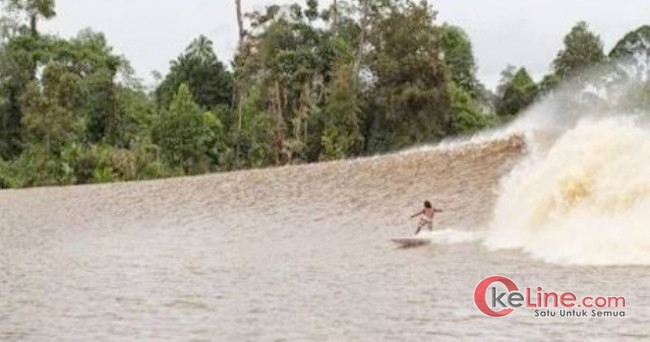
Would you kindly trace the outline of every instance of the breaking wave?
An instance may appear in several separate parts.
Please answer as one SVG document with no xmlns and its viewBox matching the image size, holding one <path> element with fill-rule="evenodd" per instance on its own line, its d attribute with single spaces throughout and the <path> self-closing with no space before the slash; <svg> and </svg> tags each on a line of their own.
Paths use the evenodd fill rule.
<svg viewBox="0 0 650 342">
<path fill-rule="evenodd" d="M 519 248 L 546 262 L 569 264 L 609 265 L 650 264 L 650 132 L 640 124 L 638 118 L 625 116 L 595 119 L 585 117 L 573 128 L 566 131 L 555 141 L 547 152 L 532 153 L 518 165 L 502 181 L 492 220 L 484 244 L 492 249 Z"/>
<path fill-rule="evenodd" d="M 650 265 L 650 134 L 646 105 L 631 102 L 625 92 L 638 91 L 628 84 L 622 84 L 586 95 L 572 83 L 561 88 L 555 96 L 535 105 L 517 120 L 503 130 L 502 135 L 525 131 L 527 154 L 500 182 L 491 220 L 487 228 L 483 244 L 490 249 L 519 249 L 538 259 L 552 263 L 590 265 Z M 586 75 L 593 80 L 603 79 L 601 74 Z"/>
</svg>

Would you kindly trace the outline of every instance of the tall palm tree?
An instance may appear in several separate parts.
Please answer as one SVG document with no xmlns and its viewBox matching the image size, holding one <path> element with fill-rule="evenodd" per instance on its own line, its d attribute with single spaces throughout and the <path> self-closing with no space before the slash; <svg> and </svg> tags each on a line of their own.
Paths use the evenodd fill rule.
<svg viewBox="0 0 650 342">
<path fill-rule="evenodd" d="M 187 56 L 195 57 L 204 62 L 214 59 L 213 42 L 204 35 L 200 35 L 199 37 L 193 40 L 191 44 L 187 47 L 186 52 Z"/>
<path fill-rule="evenodd" d="M 33 37 L 37 37 L 38 33 L 37 24 L 40 19 L 50 19 L 56 16 L 55 8 L 56 2 L 55 0 L 1 0 L 9 5 L 9 9 L 24 11 L 29 18 L 30 24 L 30 32 Z"/>
</svg>

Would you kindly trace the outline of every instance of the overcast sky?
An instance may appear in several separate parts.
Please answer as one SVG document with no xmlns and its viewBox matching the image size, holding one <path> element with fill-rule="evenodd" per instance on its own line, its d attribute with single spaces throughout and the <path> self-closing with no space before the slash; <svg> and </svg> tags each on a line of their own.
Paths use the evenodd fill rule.
<svg viewBox="0 0 650 342">
<path fill-rule="evenodd" d="M 498 81 L 502 70 L 509 64 L 527 67 L 537 79 L 549 70 L 550 63 L 562 45 L 562 38 L 578 20 L 584 20 L 602 37 L 607 51 L 627 32 L 644 24 L 650 24 L 650 0 L 605 1 L 601 0 L 435 0 L 429 0 L 439 12 L 438 21 L 459 25 L 467 31 L 472 40 L 479 67 L 479 78 L 492 89 Z M 123 54 L 130 60 L 141 78 L 150 81 L 152 71 L 166 72 L 170 61 L 176 57 L 194 37 L 204 33 L 214 41 L 217 54 L 221 60 L 230 61 L 237 40 L 234 0 L 57 0 L 57 18 L 41 26 L 48 32 L 71 36 L 87 26 L 105 33 L 110 43 L 118 53 Z M 274 3 L 304 3 L 304 0 L 242 0 L 245 11 L 262 8 L 266 5 Z"/>
</svg>

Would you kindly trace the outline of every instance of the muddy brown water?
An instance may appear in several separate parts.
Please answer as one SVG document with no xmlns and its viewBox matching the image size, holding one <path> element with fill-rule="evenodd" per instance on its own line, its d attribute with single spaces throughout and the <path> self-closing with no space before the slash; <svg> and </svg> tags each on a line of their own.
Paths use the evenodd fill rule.
<svg viewBox="0 0 650 342">
<path fill-rule="evenodd" d="M 595 341 L 650 340 L 650 270 L 640 267 L 562 267 L 535 261 L 516 251 L 489 252 L 475 239 L 456 241 L 453 236 L 480 232 L 489 220 L 499 181 L 525 151 L 522 138 L 515 137 L 456 148 L 435 149 L 345 161 L 146 182 L 0 191 L 0 341 L 493 341 Z M 525 309 L 503 318 L 487 318 L 473 304 L 473 291 L 481 278 L 499 273 L 531 286 L 627 296 L 626 317 L 534 317 L 532 310 Z M 408 219 L 427 198 L 447 211 L 436 218 L 437 243 L 416 248 L 398 249 L 389 238 L 412 234 L 415 222 Z"/>
</svg>

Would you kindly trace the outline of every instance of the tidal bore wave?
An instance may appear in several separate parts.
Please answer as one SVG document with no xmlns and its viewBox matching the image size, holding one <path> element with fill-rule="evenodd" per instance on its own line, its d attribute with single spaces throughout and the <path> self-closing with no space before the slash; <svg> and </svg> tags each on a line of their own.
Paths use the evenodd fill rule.
<svg viewBox="0 0 650 342">
<path fill-rule="evenodd" d="M 430 235 L 434 244 L 478 242 L 489 250 L 508 249 L 520 250 L 537 259 L 552 263 L 594 265 L 650 265 L 650 136 L 647 128 L 637 118 L 626 116 L 583 118 L 562 128 L 539 125 L 522 125 L 521 120 L 530 120 L 530 116 L 523 118 L 502 130 L 483 134 L 471 139 L 415 148 L 402 152 L 368 158 L 146 182 L 60 188 L 46 188 L 0 192 L 0 206 L 4 208 L 0 238 L 11 239 L 29 227 L 43 230 L 38 239 L 44 244 L 53 243 L 48 233 L 58 225 L 81 233 L 86 221 L 110 229 L 136 229 L 141 226 L 213 226 L 217 229 L 236 229 L 253 224 L 271 222 L 276 226 L 296 225 L 328 228 L 317 233 L 328 239 L 371 239 L 373 227 L 394 227 L 394 235 L 406 235 L 414 229 L 406 218 L 426 198 L 445 210 L 436 223 L 437 231 Z M 25 219 L 31 212 L 39 212 L 38 216 Z"/>
</svg>

